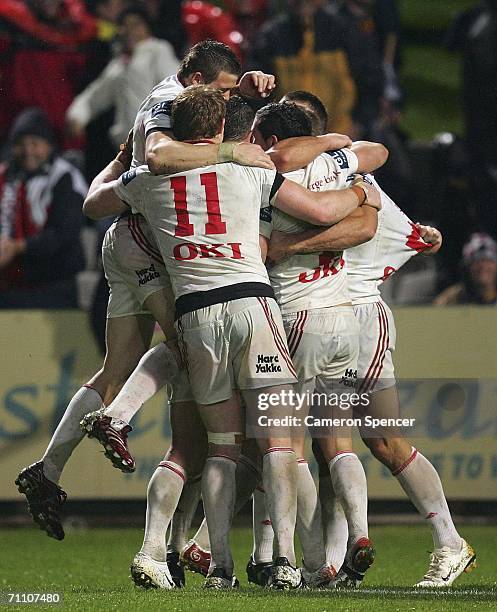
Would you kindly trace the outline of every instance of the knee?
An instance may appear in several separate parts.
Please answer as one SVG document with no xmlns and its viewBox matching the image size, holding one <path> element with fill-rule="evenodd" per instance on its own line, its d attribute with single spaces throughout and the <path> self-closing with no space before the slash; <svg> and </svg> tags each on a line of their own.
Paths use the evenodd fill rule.
<svg viewBox="0 0 497 612">
<path fill-rule="evenodd" d="M 392 444 L 392 441 L 386 438 L 364 438 L 364 442 L 374 457 L 391 470 L 396 468 L 396 451 L 395 444 Z"/>
<path fill-rule="evenodd" d="M 238 432 L 225 432 L 221 433 L 217 432 L 207 432 L 207 435 L 209 444 L 208 457 L 225 457 L 237 462 L 240 456 L 243 440 L 243 435 Z"/>
</svg>

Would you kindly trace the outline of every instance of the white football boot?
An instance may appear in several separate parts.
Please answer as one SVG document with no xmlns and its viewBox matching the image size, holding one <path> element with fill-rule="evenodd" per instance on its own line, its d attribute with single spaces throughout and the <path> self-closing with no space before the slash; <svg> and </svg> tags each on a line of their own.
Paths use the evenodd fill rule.
<svg viewBox="0 0 497 612">
<path fill-rule="evenodd" d="M 172 578 L 166 562 L 160 562 L 155 560 L 147 554 L 138 552 L 133 559 L 131 566 L 131 576 L 136 585 L 146 588 L 171 589 L 176 587 Z"/>
<path fill-rule="evenodd" d="M 464 540 L 462 540 L 460 551 L 454 551 L 448 547 L 436 548 L 430 556 L 430 564 L 428 570 L 422 580 L 415 585 L 415 587 L 436 588 L 450 586 L 463 572 L 470 573 L 476 566 L 476 555 L 472 547 Z"/>
<path fill-rule="evenodd" d="M 335 569 L 331 564 L 326 563 L 316 570 L 312 571 L 307 570 L 305 567 L 300 568 L 302 578 L 303 586 L 310 588 L 326 588 L 335 577 L 336 577 L 337 573 Z"/>
<path fill-rule="evenodd" d="M 271 571 L 270 587 L 276 589 L 286 590 L 300 588 L 302 585 L 302 577 L 300 569 L 295 568 L 291 565 L 286 557 L 278 557 L 274 562 Z"/>
</svg>

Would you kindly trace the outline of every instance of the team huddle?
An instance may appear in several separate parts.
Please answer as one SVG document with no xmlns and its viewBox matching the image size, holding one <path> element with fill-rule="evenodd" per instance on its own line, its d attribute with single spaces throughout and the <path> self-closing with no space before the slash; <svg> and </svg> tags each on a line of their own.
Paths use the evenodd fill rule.
<svg viewBox="0 0 497 612">
<path fill-rule="evenodd" d="M 241 65 L 227 46 L 207 40 L 190 49 L 176 74 L 162 80 L 142 103 L 126 146 L 92 182 L 82 211 L 93 220 L 118 215 L 106 234 L 101 253 L 110 292 L 107 316 L 107 351 L 103 366 L 73 397 L 42 459 L 21 471 L 15 483 L 26 496 L 32 517 L 49 536 L 62 540 L 64 533 L 58 513 L 67 496 L 58 483 L 66 462 L 85 434 L 100 441 L 113 465 L 124 472 L 135 471 L 135 462 L 128 445 L 129 422 L 147 400 L 166 384 L 170 390 L 171 446 L 149 482 L 144 542 L 131 564 L 132 579 L 139 586 L 169 589 L 185 585 L 184 567 L 205 575 L 205 588 L 230 589 L 237 586 L 229 540 L 232 518 L 252 497 L 254 547 L 246 569 L 249 582 L 277 589 L 358 587 L 376 557 L 368 532 L 366 472 L 353 449 L 352 428 L 331 426 L 331 420 L 362 413 L 381 419 L 400 415 L 392 357 L 396 342 L 393 314 L 380 295 L 380 284 L 414 255 L 437 253 L 442 241 L 439 230 L 412 222 L 380 188 L 372 173 L 385 163 L 388 153 L 383 145 L 326 133 L 327 113 L 319 99 L 307 92 L 288 92 L 280 102 L 264 103 L 275 87 L 274 77 L 257 71 L 241 74 Z M 454 526 L 438 474 L 432 464 L 393 426 L 378 433 L 362 427 L 359 433 L 373 455 L 391 471 L 432 531 L 434 546 L 427 572 L 416 587 L 444 587 L 475 566 L 475 553 Z M 287 425 L 294 408 L 285 399 L 299 398 L 299 414 L 321 424 L 312 435 L 312 450 L 319 467 L 319 491 L 305 459 L 306 428 Z M 190 541 L 188 530 L 201 497 L 206 518 Z M 149 350 L 155 322 L 162 328 L 167 340 Z M 294 547 L 295 531 L 303 551 L 302 567 L 297 566 Z M 331 405 L 314 398 L 351 398 L 342 405 Z M 272 399 L 264 403 L 265 427 L 258 426 L 262 397 Z M 352 402 L 353 395 L 367 399 L 361 407 Z"/>
</svg>

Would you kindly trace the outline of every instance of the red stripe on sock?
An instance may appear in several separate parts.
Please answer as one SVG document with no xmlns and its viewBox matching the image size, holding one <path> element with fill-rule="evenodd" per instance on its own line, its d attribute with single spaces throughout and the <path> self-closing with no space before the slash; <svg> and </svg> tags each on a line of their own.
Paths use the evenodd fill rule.
<svg viewBox="0 0 497 612">
<path fill-rule="evenodd" d="M 179 476 L 180 476 L 184 483 L 185 481 L 186 483 L 186 477 L 184 473 L 179 469 L 175 467 L 165 460 L 164 462 L 160 462 L 158 465 L 159 467 L 166 468 L 170 470 Z"/>
<path fill-rule="evenodd" d="M 294 450 L 292 448 L 288 447 L 271 447 L 273 448 L 269 448 L 264 454 L 266 455 L 273 452 L 292 452 L 293 454 Z"/>
<path fill-rule="evenodd" d="M 418 453 L 417 449 L 414 449 L 411 455 L 405 463 L 395 470 L 391 472 L 393 476 L 397 476 L 398 475 L 414 460 Z"/>
</svg>

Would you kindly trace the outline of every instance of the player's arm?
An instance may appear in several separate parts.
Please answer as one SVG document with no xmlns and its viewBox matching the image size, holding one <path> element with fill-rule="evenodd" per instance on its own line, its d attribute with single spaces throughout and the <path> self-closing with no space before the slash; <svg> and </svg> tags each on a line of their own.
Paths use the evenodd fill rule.
<svg viewBox="0 0 497 612">
<path fill-rule="evenodd" d="M 95 177 L 90 185 L 87 195 L 83 203 L 83 213 L 91 219 L 96 220 L 110 216 L 120 214 L 130 208 L 115 194 L 113 188 L 116 182 L 125 171 L 129 169 L 132 160 L 133 138 L 133 131 L 131 130 L 128 135 L 126 143 L 122 145 L 120 150 L 115 159 L 113 160 Z"/>
<path fill-rule="evenodd" d="M 273 205 L 287 214 L 315 225 L 332 225 L 339 222 L 363 204 L 367 203 L 379 210 L 381 205 L 379 192 L 373 187 L 362 181 L 347 189 L 317 192 L 313 192 L 290 180 L 284 179 L 276 194 Z"/>
<path fill-rule="evenodd" d="M 351 147 L 351 151 L 358 157 L 358 172 L 365 173 L 373 172 L 385 164 L 388 158 L 389 153 L 387 148 L 380 143 L 364 141 L 355 141 Z"/>
<path fill-rule="evenodd" d="M 261 253 L 261 258 L 263 262 L 265 262 L 267 257 L 268 257 L 268 250 L 270 241 L 267 237 L 261 234 L 259 234 L 259 242 Z"/>
<path fill-rule="evenodd" d="M 259 145 L 247 143 L 202 144 L 201 146 L 173 140 L 171 131 L 155 131 L 148 135 L 146 141 L 146 161 L 150 171 L 155 174 L 172 174 L 219 163 L 230 162 L 270 169 L 274 169 L 274 165 L 270 158 Z"/>
<path fill-rule="evenodd" d="M 314 228 L 301 232 L 292 234 L 276 231 L 272 232 L 267 251 L 267 258 L 276 263 L 296 254 L 312 253 L 324 251 L 341 251 L 364 243 L 372 239 L 376 233 L 378 217 L 376 208 L 366 205 L 359 207 L 341 221 L 331 227 L 324 229 Z"/>
<path fill-rule="evenodd" d="M 416 223 L 416 227 L 418 228 L 421 238 L 431 246 L 420 253 L 423 255 L 432 255 L 437 253 L 440 249 L 442 245 L 442 235 L 440 231 L 434 227 L 422 225 L 423 224 Z"/>
<path fill-rule="evenodd" d="M 277 169 L 281 173 L 285 173 L 297 170 L 306 166 L 310 163 L 319 155 L 325 152 L 352 146 L 352 140 L 347 136 L 334 133 L 330 133 L 318 136 L 306 136 L 289 138 L 278 142 L 272 148 L 267 151 Z"/>
</svg>

